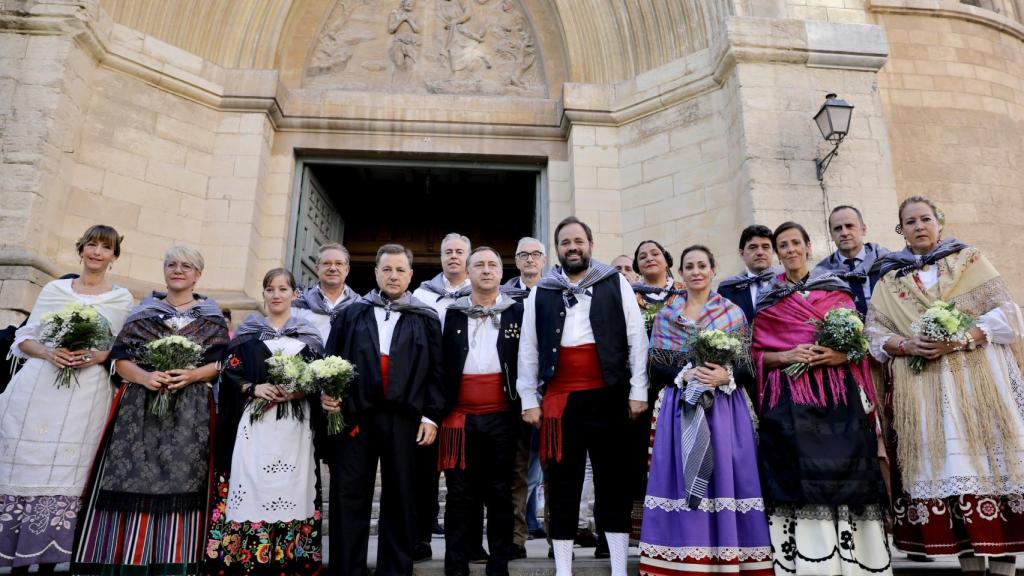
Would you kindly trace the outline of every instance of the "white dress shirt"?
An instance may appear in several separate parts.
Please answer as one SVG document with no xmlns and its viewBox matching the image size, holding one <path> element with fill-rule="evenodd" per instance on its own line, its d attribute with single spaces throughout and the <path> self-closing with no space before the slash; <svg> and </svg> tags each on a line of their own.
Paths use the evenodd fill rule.
<svg viewBox="0 0 1024 576">
<path fill-rule="evenodd" d="M 392 310 L 388 316 L 384 308 L 379 306 L 373 306 L 378 331 L 379 345 L 379 352 L 381 356 L 390 356 L 390 348 L 395 328 L 402 313 Z M 430 424 L 436 427 L 437 424 L 423 415 L 421 422 Z"/>
<path fill-rule="evenodd" d="M 495 327 L 493 318 L 483 317 L 481 318 L 469 318 L 467 327 L 469 351 L 466 358 L 463 374 L 492 374 L 501 372 L 501 362 L 497 350 L 497 344 L 500 331 L 500 327 Z M 495 304 L 500 303 L 505 298 L 499 294 Z"/>
<path fill-rule="evenodd" d="M 866 250 L 863 246 L 859 253 L 853 257 L 855 268 L 861 264 L 866 259 Z M 862 281 L 862 289 L 866 300 L 870 302 L 871 294 L 871 284 L 870 280 Z M 840 253 L 837 256 L 843 266 L 849 268 L 846 265 L 847 258 Z"/>
<path fill-rule="evenodd" d="M 757 306 L 758 298 L 761 293 L 771 285 L 771 281 L 752 282 L 748 287 L 751 297 L 751 301 L 755 309 Z M 758 275 L 748 269 L 744 271 L 747 278 L 752 278 Z"/>
<path fill-rule="evenodd" d="M 438 295 L 419 286 L 413 293 L 413 297 L 430 306 L 437 312 L 443 332 L 444 323 L 447 309 L 456 301 L 446 296 L 438 299 Z M 470 281 L 468 277 L 461 283 L 457 286 L 451 285 L 446 277 L 442 277 L 445 291 L 452 292 L 470 286 Z"/>
<path fill-rule="evenodd" d="M 629 399 L 646 402 L 648 385 L 647 366 L 648 340 L 639 306 L 631 286 L 623 276 L 618 275 L 629 350 L 630 384 Z M 534 288 L 524 302 L 525 310 L 520 336 L 517 388 L 522 401 L 522 410 L 540 407 L 542 397 L 538 390 L 539 355 L 536 328 L 536 294 L 538 289 Z M 561 336 L 561 347 L 569 347 L 596 343 L 590 320 L 592 296 L 579 294 L 575 305 L 567 309 Z"/>
</svg>

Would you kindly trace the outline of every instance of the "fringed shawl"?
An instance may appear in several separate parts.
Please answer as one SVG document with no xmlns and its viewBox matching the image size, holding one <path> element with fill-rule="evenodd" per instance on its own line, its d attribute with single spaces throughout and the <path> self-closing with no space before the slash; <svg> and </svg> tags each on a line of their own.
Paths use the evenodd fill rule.
<svg viewBox="0 0 1024 576">
<path fill-rule="evenodd" d="M 811 367 L 797 378 L 793 378 L 783 372 L 782 367 L 767 370 L 764 365 L 764 353 L 769 352 L 780 352 L 790 350 L 801 344 L 814 344 L 816 328 L 813 322 L 823 320 L 829 310 L 839 307 L 854 309 L 854 302 L 844 285 L 841 289 L 829 289 L 832 285 L 823 283 L 822 288 L 812 289 L 804 295 L 798 291 L 789 294 L 764 307 L 760 304 L 753 326 L 752 355 L 756 371 L 758 386 L 758 407 L 763 406 L 764 394 L 769 394 L 769 406 L 774 407 L 780 398 L 783 385 L 788 385 L 793 402 L 797 404 L 823 406 L 829 404 L 824 383 L 830 383 L 832 399 L 837 402 L 845 402 L 843 366 L 827 367 Z M 875 396 L 867 357 L 858 362 L 848 364 L 854 380 L 874 406 Z"/>
<path fill-rule="evenodd" d="M 973 351 L 952 352 L 941 359 L 928 362 L 921 374 L 914 374 L 909 365 L 910 356 L 895 356 L 889 363 L 893 385 L 893 425 L 899 440 L 897 455 L 904 474 L 910 476 L 921 473 L 926 452 L 934 473 L 938 473 L 945 461 L 945 435 L 942 427 L 943 393 L 940 377 L 946 363 L 953 383 L 953 400 L 961 407 L 960 430 L 977 465 L 983 455 L 994 467 L 996 455 L 990 448 L 995 441 L 1008 453 L 1021 450 L 1014 432 L 1015 408 L 1007 405 L 1001 398 L 994 376 L 998 371 L 1004 381 L 1010 381 L 1005 366 L 991 365 L 984 350 L 980 348 Z M 877 337 L 893 334 L 903 337 L 913 337 L 911 325 L 937 298 L 952 304 L 974 319 L 996 308 L 1004 307 L 1009 318 L 1019 318 L 1019 312 L 1006 284 L 988 260 L 974 247 L 966 247 L 936 261 L 938 283 L 924 292 L 913 274 L 899 275 L 900 269 L 892 269 L 877 283 L 869 309 L 866 327 L 870 336 Z M 1019 340 L 1009 346 L 1019 367 L 1024 356 Z M 1006 463 L 1013 467 L 1015 460 L 1007 457 Z M 926 430 L 922 430 L 921 422 L 927 422 Z"/>
<path fill-rule="evenodd" d="M 687 294 L 684 290 L 683 293 L 672 299 L 660 310 L 653 323 L 650 344 L 650 349 L 662 349 L 686 352 L 686 343 L 700 328 L 717 329 L 729 333 L 735 332 L 744 337 L 747 331 L 746 319 L 740 308 L 714 291 L 710 293 L 697 322 L 693 323 L 683 315 L 687 300 Z"/>
</svg>

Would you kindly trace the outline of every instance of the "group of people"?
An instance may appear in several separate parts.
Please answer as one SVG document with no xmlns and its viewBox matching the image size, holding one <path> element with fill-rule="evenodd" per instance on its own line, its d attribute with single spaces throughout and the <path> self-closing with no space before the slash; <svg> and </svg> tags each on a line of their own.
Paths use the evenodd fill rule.
<svg viewBox="0 0 1024 576">
<path fill-rule="evenodd" d="M 110 226 L 92 226 L 76 244 L 83 265 L 78 276 L 47 283 L 11 351 L 25 362 L 0 398 L 0 564 L 19 574 L 69 561 L 77 574 L 314 574 L 322 570 L 322 490 L 330 489 L 330 573 L 364 575 L 378 463 L 381 483 L 376 574 L 409 575 L 415 560 L 430 556 L 431 531 L 437 517 L 439 473 L 445 476 L 445 574 L 468 575 L 470 562 L 484 560 L 487 575 L 505 575 L 531 532 L 531 467 L 543 467 L 546 527 L 557 575 L 570 576 L 584 484 L 592 482 L 596 528 L 605 542 L 613 576 L 625 576 L 631 536 L 638 537 L 641 575 L 716 573 L 837 575 L 891 573 L 889 535 L 900 550 L 922 556 L 957 555 L 966 573 L 1014 574 L 1015 555 L 1024 547 L 1024 319 L 1005 282 L 979 250 L 943 235 L 944 215 L 929 199 L 914 195 L 900 204 L 897 229 L 907 246 L 894 253 L 864 240 L 867 228 L 856 207 L 838 206 L 828 220 L 836 251 L 814 266 L 809 233 L 797 222 L 745 228 L 738 244 L 745 271 L 717 282 L 716 256 L 702 244 L 683 248 L 676 270 L 670 252 L 653 239 L 607 265 L 593 259 L 594 238 L 588 224 L 569 216 L 554 229 L 558 264 L 549 268 L 543 241 L 523 237 L 514 258 L 521 275 L 503 283 L 499 251 L 450 233 L 441 244 L 443 271 L 411 293 L 413 254 L 398 243 L 379 247 L 374 270 L 377 287 L 361 297 L 346 285 L 350 254 L 338 243 L 320 247 L 317 284 L 300 291 L 289 270 L 272 269 L 263 277 L 263 314 L 250 315 L 232 335 L 218 304 L 194 291 L 205 265 L 196 249 L 175 245 L 164 256 L 165 288 L 134 305 L 130 292 L 111 283 L 106 270 L 120 254 L 122 238 Z M 353 364 L 356 375 L 345 398 L 271 385 L 267 359 L 296 356 L 307 361 L 337 355 Z M 103 317 L 111 345 L 73 351 L 47 343 L 47 315 L 71 304 L 89 305 Z M 853 309 L 862 317 L 869 355 L 851 355 L 818 344 L 815 325 L 834 309 Z M 928 338 L 916 326 L 924 311 L 941 300 L 973 319 L 966 336 L 953 342 Z M 201 359 L 183 370 L 155 370 L 147 343 L 176 335 L 202 346 Z M 735 336 L 744 349 L 729 363 L 698 362 L 691 348 L 707 329 Z M 328 434 L 327 416 L 341 413 L 341 433 Z M 60 371 L 74 369 L 74 385 L 55 386 Z M 321 486 L 320 462 L 330 466 L 330 487 Z M 160 397 L 172 399 L 165 413 L 152 408 Z"/>
</svg>

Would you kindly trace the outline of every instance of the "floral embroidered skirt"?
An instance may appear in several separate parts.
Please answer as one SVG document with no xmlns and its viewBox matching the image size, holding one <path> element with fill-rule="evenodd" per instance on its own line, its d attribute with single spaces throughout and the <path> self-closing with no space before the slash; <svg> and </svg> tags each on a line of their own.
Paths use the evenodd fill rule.
<svg viewBox="0 0 1024 576">
<path fill-rule="evenodd" d="M 47 563 L 62 563 L 70 560 L 75 528 L 80 507 L 80 498 L 76 496 L 22 496 L 0 495 L 0 566 L 19 567 Z"/>
<path fill-rule="evenodd" d="M 1024 495 L 996 496 L 979 496 L 968 494 L 938 499 L 912 499 L 905 493 L 894 501 L 894 545 L 904 552 L 938 556 L 968 553 L 996 556 L 1024 553 Z"/>
<path fill-rule="evenodd" d="M 714 466 L 707 492 L 696 507 L 691 507 L 683 486 L 682 430 L 679 405 L 682 391 L 673 385 L 662 389 L 655 407 L 652 455 L 640 542 L 640 574 L 657 576 L 717 573 L 741 573 L 747 575 L 768 576 L 772 574 L 771 544 L 757 467 L 756 448 L 752 421 L 745 393 L 737 389 L 730 394 L 717 393 L 708 414 Z"/>
<path fill-rule="evenodd" d="M 853 510 L 846 506 L 833 507 L 812 505 L 797 508 L 781 507 L 772 510 L 769 519 L 776 575 L 865 576 L 874 574 L 891 575 L 890 555 L 880 507 L 871 505 Z"/>
</svg>

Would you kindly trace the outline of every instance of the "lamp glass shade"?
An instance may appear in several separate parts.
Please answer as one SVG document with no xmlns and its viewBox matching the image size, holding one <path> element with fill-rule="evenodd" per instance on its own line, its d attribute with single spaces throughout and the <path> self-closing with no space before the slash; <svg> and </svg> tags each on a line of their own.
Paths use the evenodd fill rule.
<svg viewBox="0 0 1024 576">
<path fill-rule="evenodd" d="M 838 136 L 845 136 L 849 130 L 853 107 L 844 100 L 838 98 L 833 94 L 829 94 L 824 104 L 815 116 L 814 119 L 824 139 L 831 140 Z"/>
</svg>

